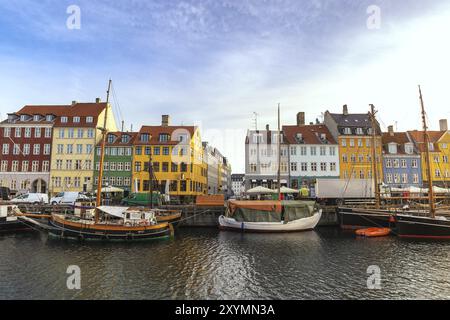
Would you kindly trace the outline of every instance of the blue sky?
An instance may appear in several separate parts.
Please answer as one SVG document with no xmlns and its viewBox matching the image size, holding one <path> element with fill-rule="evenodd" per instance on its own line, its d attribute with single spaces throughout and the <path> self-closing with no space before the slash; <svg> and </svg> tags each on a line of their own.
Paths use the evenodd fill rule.
<svg viewBox="0 0 450 320">
<path fill-rule="evenodd" d="M 448 1 L 428 0 L 381 1 L 329 0 L 248 0 L 146 1 L 130 0 L 124 1 L 0 0 L 0 112 L 2 117 L 26 104 L 54 104 L 69 103 L 73 100 L 92 101 L 99 96 L 104 98 L 108 78 L 113 79 L 117 99 L 113 102 L 119 121 L 124 120 L 126 127 L 160 123 L 160 114 L 171 114 L 172 124 L 196 124 L 202 126 L 204 138 L 220 149 L 230 159 L 234 172 L 244 171 L 244 140 L 246 129 L 252 128 L 253 112 L 257 112 L 259 127 L 276 124 L 276 104 L 281 103 L 283 124 L 293 124 L 297 111 L 306 111 L 308 121 L 313 121 L 325 111 L 340 111 L 343 104 L 348 104 L 351 112 L 366 112 L 372 102 L 380 109 L 380 119 L 384 128 L 396 122 L 399 130 L 420 128 L 417 84 L 422 84 L 432 129 L 437 129 L 438 120 L 450 116 L 447 99 L 450 49 L 446 36 L 450 31 L 450 8 Z M 81 11 L 81 30 L 69 30 L 66 26 L 68 5 L 78 5 Z M 367 29 L 367 7 L 377 5 L 381 11 L 380 29 Z"/>
</svg>

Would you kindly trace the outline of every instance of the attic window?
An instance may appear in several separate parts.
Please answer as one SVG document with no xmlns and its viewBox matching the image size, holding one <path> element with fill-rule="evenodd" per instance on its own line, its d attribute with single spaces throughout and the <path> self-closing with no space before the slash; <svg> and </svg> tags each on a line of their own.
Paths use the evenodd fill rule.
<svg viewBox="0 0 450 320">
<path fill-rule="evenodd" d="M 46 115 L 46 121 L 50 121 L 49 122 L 53 120 L 53 116 L 51 115 Z"/>
<path fill-rule="evenodd" d="M 39 121 L 40 120 L 40 116 L 38 115 L 34 115 L 33 117 L 33 121 Z"/>
<path fill-rule="evenodd" d="M 145 133 L 146 134 L 141 134 L 141 142 L 149 142 L 150 136 L 149 134 Z"/>
<path fill-rule="evenodd" d="M 121 138 L 121 142 L 124 143 L 128 143 L 130 141 L 130 137 L 127 135 L 123 135 Z"/>
<path fill-rule="evenodd" d="M 74 117 L 73 118 L 73 122 L 75 123 L 79 123 L 80 121 L 80 117 L 78 116 Z"/>
<path fill-rule="evenodd" d="M 27 120 L 27 116 L 25 115 L 21 115 L 20 117 L 20 121 L 26 121 Z"/>
<path fill-rule="evenodd" d="M 115 139 L 115 136 L 111 134 L 109 135 L 108 136 L 108 143 L 113 143 Z"/>
<path fill-rule="evenodd" d="M 362 128 L 358 128 L 357 127 L 356 132 L 358 135 L 362 135 L 363 133 L 363 129 Z"/>
<path fill-rule="evenodd" d="M 86 122 L 89 123 L 93 123 L 93 117 L 92 116 L 88 116 L 87 118 L 86 116 Z"/>
<path fill-rule="evenodd" d="M 61 116 L 61 122 L 63 123 L 67 123 L 68 121 L 68 117 L 67 116 L 63 116 L 62 118 Z"/>
<path fill-rule="evenodd" d="M 170 134 L 160 134 L 159 137 L 159 142 L 168 142 L 170 138 L 169 135 Z"/>
</svg>

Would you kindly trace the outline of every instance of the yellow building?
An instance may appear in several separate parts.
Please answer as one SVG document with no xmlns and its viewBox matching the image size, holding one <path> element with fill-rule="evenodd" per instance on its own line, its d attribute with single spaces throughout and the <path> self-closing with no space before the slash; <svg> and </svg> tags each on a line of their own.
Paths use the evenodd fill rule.
<svg viewBox="0 0 450 320">
<path fill-rule="evenodd" d="M 449 161 L 450 153 L 450 133 L 446 130 L 440 131 L 429 131 L 430 143 L 429 149 L 430 153 L 432 178 L 433 178 L 434 185 L 444 187 L 450 187 L 450 165 Z M 424 135 L 423 131 L 409 131 L 408 133 L 416 145 L 421 154 L 422 170 L 422 178 L 426 186 L 428 182 L 426 155 L 424 141 Z M 442 129 L 446 128 L 445 125 Z"/>
<path fill-rule="evenodd" d="M 326 112 L 324 118 L 324 122 L 333 136 L 339 144 L 340 166 L 340 179 L 371 179 L 373 171 L 373 150 L 372 123 L 369 113 L 357 114 L 349 114 L 347 105 L 344 105 L 342 114 L 338 114 Z M 378 122 L 376 125 L 376 135 L 375 139 L 376 147 L 377 174 L 379 182 L 383 181 L 382 158 L 382 146 L 381 133 Z"/>
<path fill-rule="evenodd" d="M 170 126 L 169 121 L 169 116 L 163 116 L 163 120 L 161 126 L 143 126 L 134 141 L 133 160 L 133 184 L 132 188 L 133 192 L 148 192 L 150 188 L 150 175 L 149 164 L 151 160 L 154 177 L 152 185 L 152 189 L 164 193 L 168 190 L 170 195 L 178 197 L 181 199 L 207 193 L 207 166 L 204 160 L 202 144 L 199 128 L 194 126 Z"/>
<path fill-rule="evenodd" d="M 106 103 L 101 103 L 98 97 L 95 103 L 80 103 L 74 102 L 68 106 L 61 106 L 61 110 L 57 116 L 53 128 L 53 133 L 51 157 L 50 183 L 49 190 L 52 195 L 65 191 L 93 192 L 94 162 L 94 157 L 95 147 L 100 141 L 102 136 L 100 128 L 104 126 L 104 118 L 107 110 L 108 113 L 106 129 L 109 131 L 117 131 L 116 125 L 111 107 L 106 108 Z"/>
</svg>

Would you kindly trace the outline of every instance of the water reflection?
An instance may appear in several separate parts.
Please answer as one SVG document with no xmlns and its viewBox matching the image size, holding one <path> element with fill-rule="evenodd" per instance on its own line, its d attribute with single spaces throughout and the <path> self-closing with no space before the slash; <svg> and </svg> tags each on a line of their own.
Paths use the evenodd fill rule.
<svg viewBox="0 0 450 320">
<path fill-rule="evenodd" d="M 180 230 L 174 239 L 139 243 L 91 243 L 62 242 L 37 234 L 0 236 L 0 299 L 20 298 L 31 299 L 262 299 L 351 299 L 450 298 L 450 270 L 446 267 L 450 259 L 450 243 L 404 241 L 394 238 L 361 239 L 332 228 L 312 232 L 285 234 L 245 234 L 229 232 L 220 232 L 214 229 Z M 66 288 L 66 270 L 69 265 L 79 265 L 82 273 L 81 290 L 72 292 Z M 382 272 L 382 290 L 368 290 L 366 283 L 368 276 L 366 272 L 369 265 L 379 265 Z"/>
</svg>

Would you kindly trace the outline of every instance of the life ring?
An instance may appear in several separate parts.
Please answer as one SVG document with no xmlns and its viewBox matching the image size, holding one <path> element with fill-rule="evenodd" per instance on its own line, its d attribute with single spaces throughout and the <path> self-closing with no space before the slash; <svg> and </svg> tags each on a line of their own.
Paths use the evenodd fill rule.
<svg viewBox="0 0 450 320">
<path fill-rule="evenodd" d="M 387 228 L 369 228 L 365 229 L 360 229 L 355 232 L 357 236 L 374 237 L 378 237 L 387 236 L 391 233 L 391 229 Z"/>
</svg>

